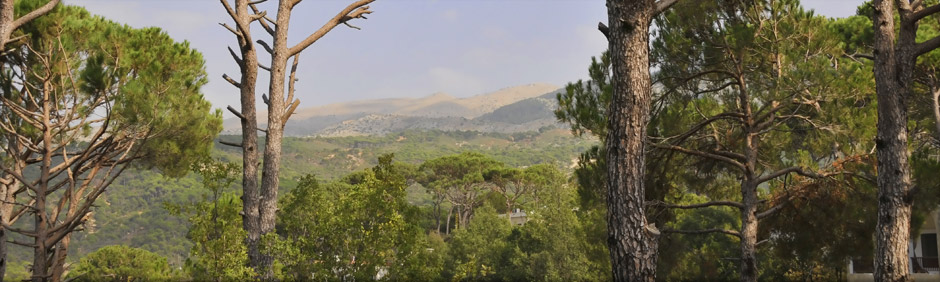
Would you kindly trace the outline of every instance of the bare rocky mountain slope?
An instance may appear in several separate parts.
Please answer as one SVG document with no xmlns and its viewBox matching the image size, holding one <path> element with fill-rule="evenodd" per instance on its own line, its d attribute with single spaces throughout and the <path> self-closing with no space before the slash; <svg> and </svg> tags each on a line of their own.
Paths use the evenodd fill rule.
<svg viewBox="0 0 940 282">
<path fill-rule="evenodd" d="M 563 91 L 559 87 L 540 83 L 505 88 L 497 91 L 465 98 L 457 98 L 443 93 L 439 93 L 420 98 L 396 98 L 367 100 L 333 104 L 298 110 L 287 124 L 285 133 L 290 136 L 322 136 L 326 137 L 368 135 L 380 135 L 403 130 L 414 129 L 511 133 L 537 130 L 545 126 L 558 125 L 552 112 L 556 105 L 555 96 L 558 91 Z M 237 120 L 233 118 L 225 121 L 225 134 L 240 134 L 240 126 Z M 258 114 L 261 124 L 266 114 Z"/>
</svg>

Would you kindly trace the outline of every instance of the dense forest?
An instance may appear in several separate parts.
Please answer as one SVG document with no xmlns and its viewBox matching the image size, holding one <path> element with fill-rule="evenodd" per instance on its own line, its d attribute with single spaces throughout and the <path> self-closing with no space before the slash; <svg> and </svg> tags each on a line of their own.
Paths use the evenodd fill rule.
<svg viewBox="0 0 940 282">
<path fill-rule="evenodd" d="M 228 13 L 220 32 L 230 32 L 238 44 L 227 49 L 240 73 L 221 76 L 239 96 L 239 107 L 226 107 L 240 125 L 241 135 L 222 135 L 222 114 L 200 92 L 209 79 L 203 54 L 157 28 L 132 28 L 55 0 L 1 0 L 0 11 L 0 281 L 240 281 L 244 280 L 331 281 L 678 281 L 711 280 L 824 281 L 843 280 L 908 281 L 939 273 L 936 237 L 940 199 L 940 19 L 940 4 L 935 0 L 877 0 L 863 3 L 852 17 L 830 19 L 803 8 L 798 0 L 607 0 L 610 19 L 597 27 L 610 44 L 607 52 L 584 60 L 591 78 L 568 83 L 556 96 L 553 114 L 559 123 L 516 133 L 408 129 L 379 136 L 285 137 L 285 128 L 300 104 L 296 75 L 301 53 L 337 27 L 368 28 L 371 0 L 356 0 L 304 38 L 288 38 L 287 28 L 298 0 L 258 1 L 222 0 L 218 8 Z"/>
</svg>

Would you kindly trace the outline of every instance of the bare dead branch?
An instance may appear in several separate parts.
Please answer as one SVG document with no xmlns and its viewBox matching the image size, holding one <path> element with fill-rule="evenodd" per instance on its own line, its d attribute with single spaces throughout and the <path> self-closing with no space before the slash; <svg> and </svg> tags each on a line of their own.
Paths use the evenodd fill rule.
<svg viewBox="0 0 940 282">
<path fill-rule="evenodd" d="M 228 82 L 237 88 L 241 88 L 241 84 L 230 77 L 226 74 L 223 74 L 222 77 Z"/>
<path fill-rule="evenodd" d="M 236 53 L 231 47 L 227 47 L 227 48 L 230 53 L 230 54 L 236 62 L 240 67 L 243 63 L 243 61 Z"/>
<path fill-rule="evenodd" d="M 231 146 L 240 148 L 244 146 L 243 145 L 239 143 L 230 142 L 222 140 L 217 141 L 221 144 Z"/>
<path fill-rule="evenodd" d="M 286 125 L 287 120 L 290 118 L 300 103 L 300 99 L 295 99 L 289 106 L 288 110 L 287 110 L 282 118 L 283 123 L 282 126 Z"/>
<path fill-rule="evenodd" d="M 231 6 L 228 2 L 228 0 L 220 0 L 220 1 L 223 5 L 226 11 L 233 20 L 238 21 L 239 19 L 236 12 Z"/>
<path fill-rule="evenodd" d="M 231 106 L 227 106 L 227 109 L 232 113 L 238 117 L 239 117 L 239 119 L 243 121 L 247 119 L 238 111 Z"/>
<path fill-rule="evenodd" d="M 273 54 L 274 52 L 272 48 L 264 41 L 259 39 L 259 40 L 255 41 L 259 44 L 270 54 Z"/>
<path fill-rule="evenodd" d="M 364 18 L 364 15 L 372 13 L 368 5 L 376 0 L 359 0 L 349 5 L 326 23 L 319 29 L 294 46 L 288 49 L 288 56 L 296 55 L 298 53 L 302 51 L 321 38 L 327 33 L 339 24 L 344 23 L 350 20 L 358 18 Z"/>
<path fill-rule="evenodd" d="M 361 28 L 350 24 L 348 22 L 344 22 L 342 23 L 348 27 L 353 28 L 351 29 L 361 30 Z"/>
<path fill-rule="evenodd" d="M 250 20 L 253 21 L 259 21 L 265 17 L 266 17 L 267 13 L 267 11 L 262 11 L 259 13 L 255 13 L 249 16 Z M 262 23 L 264 22 L 262 21 L 261 21 Z"/>
<path fill-rule="evenodd" d="M 238 37 L 242 37 L 242 33 L 236 30 L 230 26 L 225 23 L 218 23 L 222 26 Z M 224 1 L 226 0 L 222 0 Z"/>
<path fill-rule="evenodd" d="M 267 16 L 266 11 L 264 14 L 257 8 L 256 4 L 249 3 L 249 6 L 255 14 L 262 14 L 259 20 L 258 21 L 265 30 L 269 35 L 274 36 L 275 34 L 275 29 L 271 26 L 276 26 L 276 22 L 271 19 Z M 264 2 L 263 0 L 258 2 Z"/>
<path fill-rule="evenodd" d="M 609 27 L 605 24 L 603 22 L 599 22 L 598 25 L 598 29 L 609 41 L 610 37 L 609 32 Z"/>
<path fill-rule="evenodd" d="M 288 98 L 285 100 L 290 103 L 293 99 L 295 91 L 296 74 L 298 66 L 300 54 L 299 53 L 293 56 L 292 65 L 290 71 L 288 86 Z M 286 118 L 282 120 L 286 121 Z"/>
</svg>

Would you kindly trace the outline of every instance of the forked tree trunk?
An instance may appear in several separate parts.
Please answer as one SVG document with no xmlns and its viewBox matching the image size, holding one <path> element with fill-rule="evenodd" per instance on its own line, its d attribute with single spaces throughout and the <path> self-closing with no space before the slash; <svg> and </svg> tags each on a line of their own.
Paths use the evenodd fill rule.
<svg viewBox="0 0 940 282">
<path fill-rule="evenodd" d="M 613 92 L 610 106 L 607 142 L 608 178 L 608 241 L 614 281 L 654 281 L 656 276 L 657 244 L 658 231 L 652 225 L 648 225 L 644 210 L 645 196 L 644 178 L 645 172 L 645 158 L 644 154 L 647 126 L 649 118 L 651 87 L 649 68 L 649 24 L 656 10 L 656 2 L 649 0 L 609 0 L 607 4 L 609 29 L 608 38 L 613 71 L 612 80 Z"/>
</svg>

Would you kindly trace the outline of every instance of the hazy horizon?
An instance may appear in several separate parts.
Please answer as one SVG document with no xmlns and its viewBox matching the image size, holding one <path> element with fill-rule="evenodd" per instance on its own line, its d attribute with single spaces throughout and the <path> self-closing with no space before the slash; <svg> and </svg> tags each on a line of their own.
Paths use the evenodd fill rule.
<svg viewBox="0 0 940 282">
<path fill-rule="evenodd" d="M 546 83 L 561 86 L 568 82 L 587 78 L 587 68 L 591 56 L 596 56 L 606 49 L 606 40 L 596 29 L 597 22 L 607 20 L 604 0 L 501 1 L 423 0 L 379 0 L 370 5 L 374 13 L 366 20 L 355 20 L 351 23 L 363 29 L 355 30 L 341 25 L 302 53 L 298 72 L 297 93 L 302 108 L 366 99 L 423 97 L 441 92 L 457 97 L 468 97 L 509 87 L 534 83 Z M 235 44 L 235 37 L 218 24 L 232 22 L 219 1 L 64 0 L 65 4 L 83 6 L 92 13 L 135 27 L 158 26 L 179 42 L 185 40 L 204 55 L 209 82 L 202 90 L 206 97 L 216 108 L 239 104 L 237 90 L 221 78 L 223 72 L 237 79 L 238 69 L 225 48 Z M 298 42 L 351 2 L 343 0 L 304 1 L 295 8 L 290 27 L 290 43 Z M 827 17 L 842 17 L 854 14 L 856 7 L 864 0 L 803 0 L 803 6 Z M 267 92 L 267 76 L 259 78 L 258 94 Z M 267 33 L 254 36 L 268 41 Z M 262 33 L 260 26 L 252 29 Z M 264 63 L 268 58 L 258 57 Z"/>
</svg>

